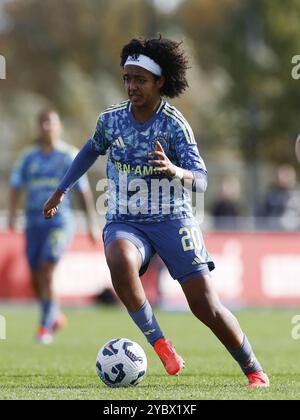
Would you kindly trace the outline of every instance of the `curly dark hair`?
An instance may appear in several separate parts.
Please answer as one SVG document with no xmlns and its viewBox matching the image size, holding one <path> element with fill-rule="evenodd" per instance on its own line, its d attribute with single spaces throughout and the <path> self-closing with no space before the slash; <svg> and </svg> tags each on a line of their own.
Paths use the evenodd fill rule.
<svg viewBox="0 0 300 420">
<path fill-rule="evenodd" d="M 166 96 L 171 98 L 179 96 L 188 86 L 188 83 L 186 79 L 186 71 L 189 67 L 187 58 L 180 47 L 182 43 L 167 39 L 159 35 L 159 37 L 152 39 L 146 39 L 142 37 L 134 38 L 127 44 L 123 48 L 121 54 L 121 61 L 120 65 L 123 67 L 128 57 L 141 54 L 145 55 L 149 57 L 159 64 L 162 69 L 162 75 L 165 76 L 165 82 L 160 92 L 162 96 Z"/>
</svg>

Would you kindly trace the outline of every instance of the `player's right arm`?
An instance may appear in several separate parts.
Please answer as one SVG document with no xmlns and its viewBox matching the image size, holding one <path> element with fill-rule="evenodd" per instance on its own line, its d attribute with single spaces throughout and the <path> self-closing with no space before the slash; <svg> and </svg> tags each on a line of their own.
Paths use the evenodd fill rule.
<svg viewBox="0 0 300 420">
<path fill-rule="evenodd" d="M 104 122 L 101 114 L 99 117 L 94 135 L 90 138 L 77 155 L 63 179 L 54 193 L 47 201 L 44 206 L 43 212 L 46 219 L 50 219 L 57 213 L 59 205 L 62 201 L 65 195 L 74 185 L 88 170 L 95 162 L 100 155 L 104 155 L 108 148 L 105 136 Z"/>
<path fill-rule="evenodd" d="M 9 201 L 8 220 L 8 227 L 11 231 L 15 229 L 16 221 L 17 210 L 20 196 L 21 194 L 21 190 L 13 187 L 10 188 L 9 197 Z"/>
<path fill-rule="evenodd" d="M 26 170 L 28 159 L 33 148 L 29 148 L 24 151 L 19 157 L 15 163 L 12 170 L 10 178 L 9 204 L 8 215 L 8 227 L 11 231 L 15 229 L 17 210 L 20 197 L 23 189 L 26 183 Z"/>
</svg>

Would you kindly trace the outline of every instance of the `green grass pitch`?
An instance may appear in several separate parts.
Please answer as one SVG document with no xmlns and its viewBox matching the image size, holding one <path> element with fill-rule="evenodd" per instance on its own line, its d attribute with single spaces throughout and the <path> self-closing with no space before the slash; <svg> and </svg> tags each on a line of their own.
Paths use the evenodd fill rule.
<svg viewBox="0 0 300 420">
<path fill-rule="evenodd" d="M 300 314 L 300 310 L 262 310 L 240 311 L 236 314 L 253 345 L 256 353 L 270 377 L 272 386 L 268 389 L 247 390 L 246 380 L 236 364 L 216 338 L 189 313 L 169 313 L 157 311 L 156 315 L 166 335 L 174 341 L 177 351 L 185 358 L 186 366 L 180 377 L 167 376 L 164 371 L 162 364 L 124 310 L 120 309 L 104 309 L 100 307 L 80 309 L 69 309 L 65 311 L 69 319 L 69 327 L 58 335 L 54 343 L 48 346 L 42 346 L 34 343 L 33 337 L 36 325 L 37 309 L 33 307 L 25 308 L 0 306 L 0 314 L 5 316 L 7 325 L 7 340 L 0 340 L 0 399 L 52 399 L 151 400 L 234 399 L 300 399 L 300 377 L 299 356 L 300 340 L 294 340 L 291 335 L 292 325 L 291 320 L 294 315 Z M 126 337 L 137 341 L 145 350 L 148 360 L 148 370 L 144 381 L 135 388 L 111 389 L 102 384 L 96 375 L 95 366 L 96 355 L 100 347 L 110 338 Z"/>
</svg>

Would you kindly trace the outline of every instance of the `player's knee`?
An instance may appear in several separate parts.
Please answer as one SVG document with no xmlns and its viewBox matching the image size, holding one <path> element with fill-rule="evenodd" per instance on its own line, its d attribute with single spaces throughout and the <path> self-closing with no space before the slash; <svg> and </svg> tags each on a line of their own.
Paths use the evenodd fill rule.
<svg viewBox="0 0 300 420">
<path fill-rule="evenodd" d="M 106 254 L 106 259 L 111 273 L 124 274 L 131 272 L 138 269 L 138 259 L 136 253 L 131 250 L 127 250 L 123 248 L 116 247 L 112 250 Z"/>
</svg>

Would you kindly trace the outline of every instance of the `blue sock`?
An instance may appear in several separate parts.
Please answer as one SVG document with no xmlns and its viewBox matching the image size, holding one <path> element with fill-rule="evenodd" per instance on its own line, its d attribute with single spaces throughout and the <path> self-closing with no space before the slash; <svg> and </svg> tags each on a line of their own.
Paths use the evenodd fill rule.
<svg viewBox="0 0 300 420">
<path fill-rule="evenodd" d="M 244 336 L 243 342 L 241 346 L 239 348 L 231 349 L 228 348 L 228 350 L 236 361 L 238 362 L 241 368 L 245 375 L 255 372 L 263 371 L 263 370 L 254 353 L 253 352 L 252 348 L 246 336 Z"/>
<path fill-rule="evenodd" d="M 151 306 L 147 299 L 143 306 L 137 311 L 133 312 L 129 312 L 129 314 L 133 320 L 145 336 L 148 342 L 152 345 L 159 339 L 164 337 L 164 336 L 157 322 L 152 310 Z"/>
<path fill-rule="evenodd" d="M 41 300 L 40 304 L 41 306 L 41 325 L 45 327 L 50 329 L 53 325 L 54 322 L 58 315 L 59 311 L 57 303 L 53 301 L 45 300 Z"/>
</svg>

